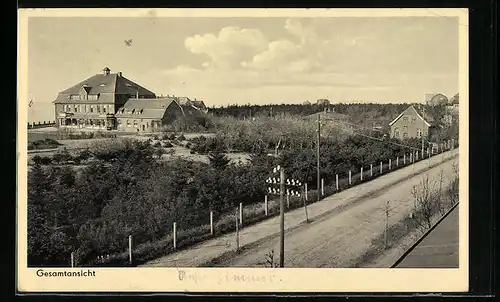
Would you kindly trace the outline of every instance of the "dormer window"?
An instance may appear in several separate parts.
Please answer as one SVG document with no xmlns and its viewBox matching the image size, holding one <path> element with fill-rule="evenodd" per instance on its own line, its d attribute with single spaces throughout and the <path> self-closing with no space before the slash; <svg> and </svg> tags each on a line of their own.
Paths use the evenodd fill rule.
<svg viewBox="0 0 500 302">
<path fill-rule="evenodd" d="M 98 86 L 102 87 L 107 86 L 103 83 L 102 83 Z"/>
<path fill-rule="evenodd" d="M 70 99 L 73 100 L 80 100 L 80 95 L 70 95 Z"/>
<path fill-rule="evenodd" d="M 135 111 L 135 109 L 132 109 L 131 113 L 133 114 Z"/>
<path fill-rule="evenodd" d="M 98 99 L 98 95 L 94 94 L 96 95 L 88 95 L 88 100 L 97 100 Z"/>
<path fill-rule="evenodd" d="M 144 109 L 141 109 L 140 112 L 140 114 L 142 114 Z"/>
</svg>

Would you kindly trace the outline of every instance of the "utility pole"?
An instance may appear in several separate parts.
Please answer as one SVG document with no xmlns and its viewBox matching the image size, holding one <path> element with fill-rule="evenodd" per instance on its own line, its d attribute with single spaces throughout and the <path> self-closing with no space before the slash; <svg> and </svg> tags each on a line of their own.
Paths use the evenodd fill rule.
<svg viewBox="0 0 500 302">
<path fill-rule="evenodd" d="M 285 176 L 285 172 L 283 167 L 281 167 L 280 172 L 280 267 L 283 268 L 284 266 L 284 196 Z"/>
<path fill-rule="evenodd" d="M 424 120 L 425 112 L 425 105 L 423 106 L 422 115 L 423 113 L 422 120 L 422 127 L 421 136 L 422 140 L 421 144 L 422 142 L 422 146 L 421 149 L 422 147 L 421 153 L 423 158 L 424 150 L 424 132 L 423 132 L 425 125 L 425 118 Z"/>
<path fill-rule="evenodd" d="M 321 128 L 320 117 L 320 113 L 318 113 L 317 124 L 317 169 L 317 192 L 318 190 L 317 198 L 318 202 L 321 198 L 320 193 L 320 138 L 321 134 L 320 132 Z"/>
</svg>

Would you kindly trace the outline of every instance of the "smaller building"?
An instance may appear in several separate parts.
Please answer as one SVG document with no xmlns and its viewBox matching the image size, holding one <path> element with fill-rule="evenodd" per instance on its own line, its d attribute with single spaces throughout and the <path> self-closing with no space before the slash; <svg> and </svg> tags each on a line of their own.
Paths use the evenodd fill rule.
<svg viewBox="0 0 500 302">
<path fill-rule="evenodd" d="M 117 127 L 118 131 L 131 132 L 160 132 L 164 126 L 174 123 L 177 119 L 184 119 L 184 111 L 181 105 L 178 103 L 176 98 L 170 97 L 162 97 L 164 98 L 142 99 L 130 99 L 116 112 L 115 116 L 117 120 Z"/>
<path fill-rule="evenodd" d="M 414 138 L 429 137 L 433 132 L 435 128 L 433 124 L 433 120 L 428 116 L 424 116 L 424 113 L 419 110 L 415 108 L 415 106 L 411 105 L 393 120 L 389 125 L 391 129 L 390 137 L 399 139 Z"/>
</svg>

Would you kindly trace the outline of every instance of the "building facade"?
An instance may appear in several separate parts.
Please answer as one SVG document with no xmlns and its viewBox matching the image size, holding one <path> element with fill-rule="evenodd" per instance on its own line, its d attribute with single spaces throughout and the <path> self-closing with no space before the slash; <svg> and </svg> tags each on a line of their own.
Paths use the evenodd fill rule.
<svg viewBox="0 0 500 302">
<path fill-rule="evenodd" d="M 123 76 L 121 72 L 115 73 L 111 73 L 110 69 L 106 67 L 101 74 L 97 74 L 59 93 L 54 103 L 56 122 L 56 126 L 62 128 L 94 129 L 111 130 L 117 129 L 115 113 L 131 98 L 156 98 L 155 93 L 131 81 Z"/>
<path fill-rule="evenodd" d="M 432 123 L 428 117 L 425 119 L 423 113 L 420 112 L 412 105 L 405 110 L 389 124 L 391 130 L 390 137 L 399 139 L 414 138 L 428 137 L 432 132 L 433 127 Z"/>
</svg>

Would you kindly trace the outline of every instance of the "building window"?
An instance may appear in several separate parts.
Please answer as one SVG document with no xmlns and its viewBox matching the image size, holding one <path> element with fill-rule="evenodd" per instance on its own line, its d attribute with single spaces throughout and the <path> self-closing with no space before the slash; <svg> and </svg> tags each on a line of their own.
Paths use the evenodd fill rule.
<svg viewBox="0 0 500 302">
<path fill-rule="evenodd" d="M 421 137 L 422 136 L 422 132 L 421 129 L 417 129 L 417 137 Z"/>
<path fill-rule="evenodd" d="M 89 105 L 85 105 L 85 112 L 89 112 Z"/>
<path fill-rule="evenodd" d="M 93 113 L 94 111 L 94 107 L 92 104 L 90 107 L 90 113 Z"/>
<path fill-rule="evenodd" d="M 408 126 L 404 125 L 406 126 L 403 126 L 403 130 L 406 134 L 408 131 Z"/>
<path fill-rule="evenodd" d="M 415 123 L 416 121 L 416 117 L 412 117 L 412 123 Z"/>
<path fill-rule="evenodd" d="M 134 120 L 134 127 L 137 128 L 137 120 Z"/>
<path fill-rule="evenodd" d="M 103 113 L 106 113 L 106 106 L 104 105 L 102 109 L 103 109 Z"/>
<path fill-rule="evenodd" d="M 88 95 L 88 99 L 91 100 L 97 100 L 98 99 L 98 95 Z"/>
<path fill-rule="evenodd" d="M 101 109 L 100 111 L 100 105 L 97 105 L 97 113 L 100 113 Z"/>
<path fill-rule="evenodd" d="M 394 137 L 399 138 L 399 128 L 395 128 L 394 133 Z"/>
<path fill-rule="evenodd" d="M 408 122 L 408 118 L 409 117 L 405 116 L 404 115 L 403 120 L 406 124 Z"/>
<path fill-rule="evenodd" d="M 70 99 L 73 100 L 80 100 L 80 95 L 70 95 Z"/>
<path fill-rule="evenodd" d="M 127 120 L 127 127 L 130 127 L 131 125 L 130 120 Z"/>
</svg>

